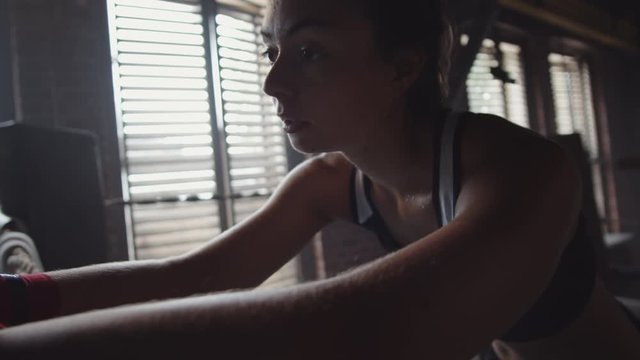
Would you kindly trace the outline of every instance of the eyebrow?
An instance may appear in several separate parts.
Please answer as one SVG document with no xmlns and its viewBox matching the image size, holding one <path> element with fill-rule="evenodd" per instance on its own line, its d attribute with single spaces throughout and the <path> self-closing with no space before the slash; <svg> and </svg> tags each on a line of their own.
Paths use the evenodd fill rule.
<svg viewBox="0 0 640 360">
<path fill-rule="evenodd" d="M 302 30 L 309 28 L 326 28 L 330 25 L 328 21 L 317 18 L 311 17 L 307 17 L 295 23 L 289 27 L 284 29 L 284 37 L 289 37 Z M 261 34 L 263 38 L 268 41 L 273 39 L 273 33 L 267 29 L 268 30 L 262 30 Z"/>
</svg>

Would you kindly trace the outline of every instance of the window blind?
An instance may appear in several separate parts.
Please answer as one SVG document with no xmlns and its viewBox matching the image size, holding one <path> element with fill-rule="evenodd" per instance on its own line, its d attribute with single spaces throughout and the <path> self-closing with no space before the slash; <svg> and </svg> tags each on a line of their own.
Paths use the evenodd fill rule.
<svg viewBox="0 0 640 360">
<path fill-rule="evenodd" d="M 470 110 L 474 112 L 487 113 L 503 117 L 523 127 L 529 127 L 528 111 L 523 69 L 521 57 L 521 49 L 518 45 L 502 42 L 497 45 L 492 39 L 485 39 L 468 76 L 466 84 Z M 500 69 L 512 82 L 494 75 L 496 69 Z"/>
<path fill-rule="evenodd" d="M 558 134 L 568 134 L 576 132 L 581 134 L 586 147 L 593 159 L 597 159 L 599 150 L 592 99 L 589 70 L 587 63 L 571 56 L 553 53 L 549 55 L 550 72 L 555 110 L 555 116 L 556 130 Z"/>
<path fill-rule="evenodd" d="M 125 169 L 124 173 L 125 199 L 129 203 L 135 255 L 139 259 L 158 258 L 183 252 L 214 237 L 221 229 L 218 213 L 218 204 L 212 199 L 216 191 L 207 73 L 202 8 L 198 1 L 111 0 L 110 5 L 113 65 L 117 102 L 120 111 L 122 147 Z"/>
<path fill-rule="evenodd" d="M 237 11 L 228 6 L 218 5 L 218 13 L 215 17 L 217 41 L 222 115 L 229 166 L 230 187 L 235 197 L 233 207 L 234 222 L 239 222 L 259 208 L 287 173 L 287 165 L 285 139 L 280 120 L 275 114 L 272 100 L 262 92 L 262 84 L 268 71 L 268 64 L 261 59 L 259 47 L 259 26 L 262 20 L 259 15 Z"/>
<path fill-rule="evenodd" d="M 598 139 L 592 95 L 591 82 L 588 64 L 580 59 L 575 57 L 551 52 L 548 57 L 554 103 L 556 132 L 562 134 L 579 133 L 591 159 L 592 167 L 592 175 L 594 186 L 594 195 L 600 215 L 603 219 L 607 218 L 606 213 L 602 164 Z"/>
<path fill-rule="evenodd" d="M 205 14 L 200 0 L 109 0 L 109 8 L 116 103 L 122 144 L 124 197 L 130 216 L 130 230 L 133 240 L 132 257 L 142 259 L 165 257 L 182 253 L 208 241 L 227 228 L 245 219 L 263 205 L 287 171 L 285 138 L 270 99 L 262 93 L 261 85 L 268 70 L 266 63 L 260 60 L 258 46 L 261 5 L 255 1 L 228 1 L 214 5 L 215 14 Z M 298 264 L 295 258 L 267 281 L 266 286 L 288 285 L 298 281 Z M 205 32 L 205 20 L 209 25 L 209 33 Z"/>
<path fill-rule="evenodd" d="M 263 205 L 287 172 L 286 140 L 280 120 L 276 115 L 272 100 L 262 90 L 262 85 L 269 70 L 269 63 L 260 56 L 260 44 L 261 6 L 255 7 L 256 2 L 243 2 L 242 6 L 232 6 L 233 2 L 218 2 L 215 26 L 218 63 L 216 79 L 218 98 L 218 118 L 223 120 L 218 125 L 225 137 L 226 157 L 228 164 L 229 187 L 233 197 L 231 209 L 234 223 L 241 222 Z M 284 286 L 297 283 L 299 274 L 299 261 L 297 256 L 267 280 L 263 286 Z M 252 4 L 255 10 L 250 11 Z"/>
</svg>

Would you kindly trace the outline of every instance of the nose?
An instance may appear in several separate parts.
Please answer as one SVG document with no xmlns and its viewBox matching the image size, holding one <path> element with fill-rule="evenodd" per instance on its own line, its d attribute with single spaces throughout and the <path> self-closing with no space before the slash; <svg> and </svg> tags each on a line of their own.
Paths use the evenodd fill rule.
<svg viewBox="0 0 640 360">
<path fill-rule="evenodd" d="M 286 102 L 293 92 L 292 78 L 290 72 L 283 59 L 279 58 L 275 62 L 271 67 L 264 81 L 263 90 L 267 95 L 272 96 L 277 103 L 281 103 Z"/>
</svg>

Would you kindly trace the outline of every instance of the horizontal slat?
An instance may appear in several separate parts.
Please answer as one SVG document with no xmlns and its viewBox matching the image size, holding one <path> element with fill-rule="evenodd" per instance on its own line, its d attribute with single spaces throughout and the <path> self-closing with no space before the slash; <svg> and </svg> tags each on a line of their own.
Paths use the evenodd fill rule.
<svg viewBox="0 0 640 360">
<path fill-rule="evenodd" d="M 201 147 L 197 148 L 173 149 L 151 150 L 147 150 L 127 151 L 126 154 L 130 163 L 134 164 L 141 163 L 169 163 L 195 161 L 199 161 L 213 157 L 212 156 L 212 149 L 209 147 Z"/>
<path fill-rule="evenodd" d="M 239 136 L 244 135 L 249 137 L 262 136 L 269 138 L 280 137 L 279 144 L 283 144 L 284 142 L 282 138 L 282 126 L 276 125 L 265 126 L 263 131 L 256 129 L 242 131 L 232 127 L 236 125 L 234 125 L 230 125 L 226 127 L 227 134 L 232 135 L 237 135 Z M 244 126 L 245 129 L 250 127 Z"/>
<path fill-rule="evenodd" d="M 223 104 L 225 112 L 243 113 L 249 115 L 258 115 L 262 114 L 263 106 L 255 104 L 235 103 L 230 103 L 228 102 Z M 273 106 L 273 103 L 270 105 Z"/>
<path fill-rule="evenodd" d="M 212 228 L 210 229 L 195 229 L 154 235 L 136 236 L 136 243 L 139 252 L 147 253 L 152 251 L 156 252 L 163 251 L 158 249 L 169 248 L 180 249 L 181 252 L 187 251 L 208 242 L 220 233 L 219 229 Z M 174 249 L 170 254 L 165 256 L 181 254 Z"/>
<path fill-rule="evenodd" d="M 132 125 L 136 124 L 138 125 L 177 124 L 209 123 L 211 119 L 208 112 L 173 112 L 171 113 L 129 113 L 123 115 L 123 123 Z"/>
<path fill-rule="evenodd" d="M 216 216 L 208 216 L 206 217 L 193 217 L 181 220 L 176 220 L 154 223 L 146 222 L 148 223 L 138 223 L 136 226 L 136 234 L 139 236 L 145 236 L 156 235 L 171 232 L 171 233 L 180 232 L 196 229 L 210 229 L 208 230 L 219 228 L 219 224 L 216 220 Z"/>
<path fill-rule="evenodd" d="M 200 14 L 187 11 L 163 10 L 152 8 L 144 8 L 121 5 L 115 6 L 115 13 L 117 17 L 126 18 L 132 18 L 165 21 L 170 23 L 172 22 L 192 24 L 202 24 L 202 17 Z"/>
<path fill-rule="evenodd" d="M 243 71 L 239 71 L 227 69 L 223 69 L 220 74 L 221 78 L 225 79 L 229 79 L 238 81 L 242 81 L 250 83 L 256 83 L 260 82 L 259 76 L 254 73 Z"/>
<path fill-rule="evenodd" d="M 207 89 L 207 81 L 204 79 L 169 78 L 151 77 L 123 76 L 120 80 L 120 85 L 124 88 L 140 88 L 163 89 Z"/>
<path fill-rule="evenodd" d="M 189 12 L 198 13 L 202 10 L 198 0 L 171 0 L 167 1 L 159 0 L 115 0 L 115 4 L 120 5 L 125 5 L 137 7 L 154 9 L 169 10 L 181 12 Z"/>
<path fill-rule="evenodd" d="M 241 82 L 233 80 L 223 80 L 221 84 L 222 89 L 225 90 L 234 91 L 251 94 L 257 94 L 262 95 L 262 89 L 259 84 L 253 83 Z"/>
<path fill-rule="evenodd" d="M 214 178 L 214 171 L 212 170 L 186 171 L 155 173 L 139 174 L 130 174 L 128 178 L 131 187 L 147 185 L 164 184 L 179 182 L 212 181 Z"/>
<path fill-rule="evenodd" d="M 243 31 L 252 32 L 255 28 L 255 24 L 251 21 L 253 20 L 250 15 L 239 12 L 234 12 L 230 15 L 223 13 L 217 14 L 215 18 L 217 24 L 222 27 L 235 29 Z"/>
<path fill-rule="evenodd" d="M 213 169 L 213 158 L 209 158 L 198 161 L 196 160 L 188 162 L 171 162 L 159 163 L 155 162 L 147 163 L 128 163 L 129 174 L 140 174 L 157 173 L 183 171 L 192 171 Z"/>
<path fill-rule="evenodd" d="M 264 116 L 264 114 L 243 113 L 227 112 L 224 116 L 225 122 L 229 124 L 245 124 L 258 125 L 262 123 L 280 124 L 281 123 L 280 119 L 274 116 Z"/>
<path fill-rule="evenodd" d="M 129 151 L 138 150 L 154 150 L 166 148 L 174 149 L 177 148 L 182 148 L 186 146 L 200 146 L 205 145 L 212 146 L 212 137 L 209 135 L 195 135 L 193 136 L 184 136 L 144 138 L 134 138 L 128 137 L 125 141 L 125 146 Z"/>
<path fill-rule="evenodd" d="M 284 142 L 281 136 L 263 137 L 259 136 L 255 137 L 247 136 L 227 136 L 226 140 L 229 147 L 266 147 L 266 148 L 278 146 L 284 146 Z"/>
<path fill-rule="evenodd" d="M 285 174 L 275 171 L 258 175 L 246 176 L 232 176 L 231 179 L 232 184 L 235 184 L 235 186 L 250 186 L 247 184 L 258 184 L 255 188 L 264 188 L 263 184 L 275 184 L 274 189 L 284 177 Z"/>
<path fill-rule="evenodd" d="M 253 72 L 255 73 L 258 69 L 258 65 L 247 62 L 240 61 L 229 59 L 222 58 L 219 62 L 219 66 L 223 69 L 238 70 L 240 71 Z"/>
<path fill-rule="evenodd" d="M 204 68 L 182 67 L 155 66 L 133 65 L 123 65 L 119 67 L 119 72 L 121 76 L 138 76 L 144 78 L 162 78 L 166 81 L 174 81 L 170 78 L 185 78 L 206 79 L 206 71 Z"/>
<path fill-rule="evenodd" d="M 247 41 L 242 40 L 228 37 L 218 37 L 218 45 L 221 47 L 230 49 L 235 50 L 239 50 L 251 52 L 255 54 L 258 52 L 258 46 L 254 43 Z"/>
<path fill-rule="evenodd" d="M 206 65 L 206 61 L 202 57 L 194 56 L 168 55 L 154 55 L 140 54 L 122 53 L 118 55 L 118 61 L 122 64 L 151 65 L 179 66 L 190 67 L 203 67 Z"/>
<path fill-rule="evenodd" d="M 196 111 L 198 112 L 209 111 L 209 103 L 206 101 L 132 101 L 123 101 L 121 104 L 122 110 L 130 112 L 172 112 Z"/>
<path fill-rule="evenodd" d="M 253 169 L 258 169 L 262 166 L 268 169 L 266 172 L 275 174 L 279 174 L 284 177 L 287 173 L 286 168 L 286 162 L 276 162 L 262 163 L 254 162 L 253 164 L 247 163 L 242 166 L 234 166 L 232 170 L 234 171 L 231 176 L 233 178 L 241 176 L 247 172 L 255 170 Z M 281 173 L 280 169 L 285 169 Z M 261 175 L 255 175 L 257 177 Z"/>
<path fill-rule="evenodd" d="M 202 101 L 208 99 L 208 94 L 206 91 L 192 90 L 124 90 L 120 93 L 123 100 L 155 100 L 180 101 L 189 100 Z"/>
<path fill-rule="evenodd" d="M 269 159 L 273 157 L 284 157 L 285 155 L 284 146 L 277 146 L 265 150 L 264 147 L 233 147 L 229 148 L 229 154 L 231 159 L 240 161 L 245 160 L 256 160 L 260 161 L 265 159 Z"/>
<path fill-rule="evenodd" d="M 148 259 L 155 259 L 178 255 L 185 253 L 206 243 L 208 239 L 215 236 L 202 236 L 201 238 L 197 238 L 195 242 L 181 242 L 174 244 L 156 247 L 149 247 L 137 248 L 136 251 L 137 259 L 143 260 Z"/>
<path fill-rule="evenodd" d="M 219 37 L 224 37 L 250 42 L 256 42 L 257 36 L 253 31 L 240 29 L 233 27 L 222 25 L 216 26 L 216 32 Z M 216 17 L 219 20 L 221 16 L 220 15 Z"/>
<path fill-rule="evenodd" d="M 262 179 L 259 178 L 255 179 L 231 180 L 231 188 L 234 193 L 247 192 L 262 190 L 267 190 L 270 192 L 274 190 L 278 186 L 282 179 Z"/>
<path fill-rule="evenodd" d="M 173 183 L 165 182 L 160 184 L 137 186 L 130 185 L 130 190 L 132 197 L 156 197 L 161 195 L 195 194 L 213 191 L 215 188 L 215 183 L 212 178 L 207 181 L 185 182 L 177 182 Z"/>
<path fill-rule="evenodd" d="M 155 125 L 150 125 L 146 124 L 142 125 L 128 125 L 124 127 L 124 133 L 128 136 L 157 136 L 162 135 L 170 137 L 180 135 L 209 135 L 211 130 L 211 124 L 201 123 L 199 124 L 177 124 Z"/>
<path fill-rule="evenodd" d="M 254 104 L 260 104 L 264 103 L 262 97 L 258 94 L 247 94 L 239 92 L 231 91 L 225 91 L 222 95 L 224 101 L 239 102 Z"/>
<path fill-rule="evenodd" d="M 244 177 L 261 177 L 265 176 L 268 177 L 283 176 L 286 172 L 286 168 L 283 163 L 281 166 L 273 165 L 269 164 L 269 166 L 258 166 L 242 168 L 237 168 L 231 169 L 230 174 L 232 178 L 236 179 Z"/>
<path fill-rule="evenodd" d="M 172 44 L 164 44 L 150 43 L 127 41 L 120 41 L 117 45 L 118 50 L 122 53 L 145 54 L 170 55 L 177 54 L 181 54 L 185 56 L 203 56 L 205 53 L 203 46 L 178 45 Z"/>
<path fill-rule="evenodd" d="M 203 35 L 203 26 L 199 24 L 168 23 L 164 21 L 159 21 L 142 19 L 122 18 L 118 18 L 115 23 L 117 28 L 122 29 L 142 30 L 151 31 L 168 32 L 186 34 Z"/>
<path fill-rule="evenodd" d="M 187 219 L 191 217 L 214 216 L 219 211 L 215 201 L 207 200 L 199 201 L 175 202 L 170 203 L 138 204 L 133 205 L 134 212 L 133 217 L 136 222 L 140 222 L 169 221 L 173 219 Z"/>
<path fill-rule="evenodd" d="M 117 38 L 122 41 L 135 41 L 144 42 L 161 43 L 189 45 L 204 45 L 204 38 L 202 35 L 188 34 L 182 34 L 170 32 L 164 32 L 141 30 L 118 29 L 117 32 Z"/>
</svg>

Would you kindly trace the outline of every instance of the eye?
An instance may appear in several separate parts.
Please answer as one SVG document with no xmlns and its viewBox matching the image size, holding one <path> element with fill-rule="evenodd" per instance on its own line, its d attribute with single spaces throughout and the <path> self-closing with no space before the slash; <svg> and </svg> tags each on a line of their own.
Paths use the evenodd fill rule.
<svg viewBox="0 0 640 360">
<path fill-rule="evenodd" d="M 319 52 L 310 47 L 306 46 L 304 46 L 299 49 L 299 54 L 302 59 L 311 61 L 316 60 L 318 59 L 320 55 Z"/>
<path fill-rule="evenodd" d="M 273 65 L 275 62 L 278 56 L 278 51 L 276 48 L 270 47 L 265 50 L 265 51 L 261 53 L 261 57 L 266 59 L 270 62 L 269 63 Z"/>
</svg>

